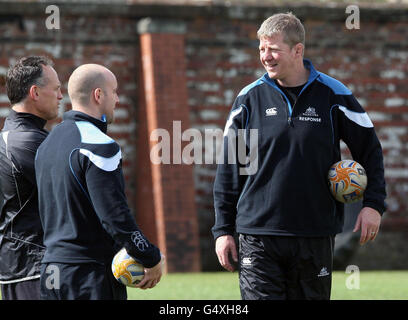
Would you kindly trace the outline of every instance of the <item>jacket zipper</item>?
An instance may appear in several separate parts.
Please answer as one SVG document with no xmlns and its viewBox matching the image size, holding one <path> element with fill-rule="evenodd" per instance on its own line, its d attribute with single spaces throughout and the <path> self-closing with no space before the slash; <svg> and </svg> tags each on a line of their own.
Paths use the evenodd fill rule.
<svg viewBox="0 0 408 320">
<path fill-rule="evenodd" d="M 287 117 L 287 122 L 289 126 L 292 126 L 293 123 L 291 115 L 293 111 L 293 109 L 291 105 L 289 100 L 285 94 L 279 87 L 275 86 L 275 89 L 279 91 L 283 97 L 284 101 L 285 100 L 287 108 L 286 107 Z"/>
<path fill-rule="evenodd" d="M 315 80 L 311 81 L 310 80 L 309 78 L 308 80 L 302 89 L 294 102 L 293 106 L 291 105 L 289 100 L 283 91 L 281 91 L 278 87 L 278 89 L 282 94 L 283 95 L 285 100 L 286 100 L 287 105 L 288 117 L 287 121 L 289 126 L 293 126 L 293 122 L 292 115 L 296 104 L 301 95 L 304 91 L 309 85 L 311 83 Z"/>
</svg>

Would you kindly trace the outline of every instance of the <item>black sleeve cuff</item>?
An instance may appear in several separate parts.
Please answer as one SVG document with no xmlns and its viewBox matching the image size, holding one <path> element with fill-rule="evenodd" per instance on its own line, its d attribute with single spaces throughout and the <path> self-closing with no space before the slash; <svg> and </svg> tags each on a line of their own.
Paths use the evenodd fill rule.
<svg viewBox="0 0 408 320">
<path fill-rule="evenodd" d="M 386 209 L 385 204 L 383 205 L 381 205 L 375 202 L 369 201 L 363 201 L 363 207 L 369 207 L 373 209 L 374 209 L 379 212 L 381 216 L 382 216 Z"/>
<path fill-rule="evenodd" d="M 126 249 L 130 256 L 132 256 L 135 260 L 139 262 L 146 268 L 151 268 L 155 266 L 160 262 L 161 258 L 161 253 L 159 249 L 157 247 L 150 243 L 149 247 L 146 251 L 135 250 L 135 246 L 132 244 L 126 246 Z"/>
</svg>

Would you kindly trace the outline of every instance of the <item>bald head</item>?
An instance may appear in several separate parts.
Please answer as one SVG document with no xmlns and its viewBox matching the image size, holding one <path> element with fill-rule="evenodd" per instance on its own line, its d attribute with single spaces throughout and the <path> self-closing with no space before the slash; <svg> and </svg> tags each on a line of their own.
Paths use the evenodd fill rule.
<svg viewBox="0 0 408 320">
<path fill-rule="evenodd" d="M 84 107 L 88 106 L 91 102 L 91 98 L 95 89 L 99 88 L 104 91 L 106 86 L 107 81 L 109 81 L 114 76 L 112 72 L 104 66 L 96 64 L 84 64 L 75 69 L 69 79 L 68 84 L 68 93 L 70 98 L 73 105 L 80 105 Z"/>
<path fill-rule="evenodd" d="M 117 91 L 117 81 L 115 76 L 110 70 L 103 66 L 96 64 L 84 64 L 75 69 L 68 81 L 68 93 L 71 100 L 73 110 L 82 112 L 99 119 L 104 119 L 110 124 L 114 118 L 114 109 L 119 102 Z"/>
</svg>

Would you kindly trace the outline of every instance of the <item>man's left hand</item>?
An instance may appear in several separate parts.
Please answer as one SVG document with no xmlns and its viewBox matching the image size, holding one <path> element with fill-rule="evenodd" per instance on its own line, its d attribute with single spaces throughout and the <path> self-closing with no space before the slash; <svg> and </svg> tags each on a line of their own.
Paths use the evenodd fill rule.
<svg viewBox="0 0 408 320">
<path fill-rule="evenodd" d="M 368 207 L 364 207 L 360 212 L 357 219 L 353 232 L 357 232 L 360 228 L 361 230 L 360 244 L 363 245 L 369 241 L 373 241 L 376 237 L 379 231 L 381 221 L 381 217 L 380 213 L 376 210 L 372 208 Z"/>
</svg>

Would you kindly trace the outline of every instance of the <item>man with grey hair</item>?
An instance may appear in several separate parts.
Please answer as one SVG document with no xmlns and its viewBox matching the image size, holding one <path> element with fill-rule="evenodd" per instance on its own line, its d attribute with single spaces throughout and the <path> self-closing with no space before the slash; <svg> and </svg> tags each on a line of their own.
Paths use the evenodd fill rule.
<svg viewBox="0 0 408 320">
<path fill-rule="evenodd" d="M 328 188 L 327 174 L 332 164 L 341 159 L 340 139 L 347 143 L 354 159 L 363 165 L 368 175 L 368 184 L 364 194 L 363 206 L 353 231 L 361 230 L 360 243 L 364 244 L 375 239 L 378 233 L 382 214 L 385 210 L 385 186 L 382 150 L 371 120 L 348 88 L 338 81 L 316 70 L 310 61 L 303 58 L 305 47 L 305 30 L 299 19 L 291 13 L 278 13 L 265 20 L 258 31 L 260 60 L 266 72 L 261 78 L 242 89 L 235 101 L 227 122 L 226 130 L 257 129 L 259 133 L 258 159 L 260 169 L 252 175 L 245 176 L 239 175 L 239 165 L 224 163 L 218 165 L 214 187 L 214 199 L 216 222 L 212 230 L 216 243 L 216 251 L 220 264 L 229 271 L 233 271 L 234 267 L 230 260 L 239 261 L 233 234 L 239 233 L 239 249 L 240 265 L 239 272 L 241 295 L 243 299 L 330 299 L 334 236 L 342 231 L 344 216 L 342 203 L 335 201 Z M 224 139 L 224 154 L 228 154 L 228 138 Z"/>
<path fill-rule="evenodd" d="M 11 104 L 11 109 L 0 135 L 0 197 L 1 201 L 0 208 L 0 281 L 3 300 L 19 300 L 26 299 L 35 300 L 40 298 L 40 289 L 39 282 L 41 261 L 45 248 L 43 244 L 43 231 L 40 223 L 34 165 L 34 159 L 38 147 L 49 133 L 44 128 L 47 121 L 57 117 L 59 103 L 62 98 L 60 82 L 51 60 L 43 56 L 28 56 L 21 59 L 8 70 L 6 80 L 7 94 Z"/>
</svg>

